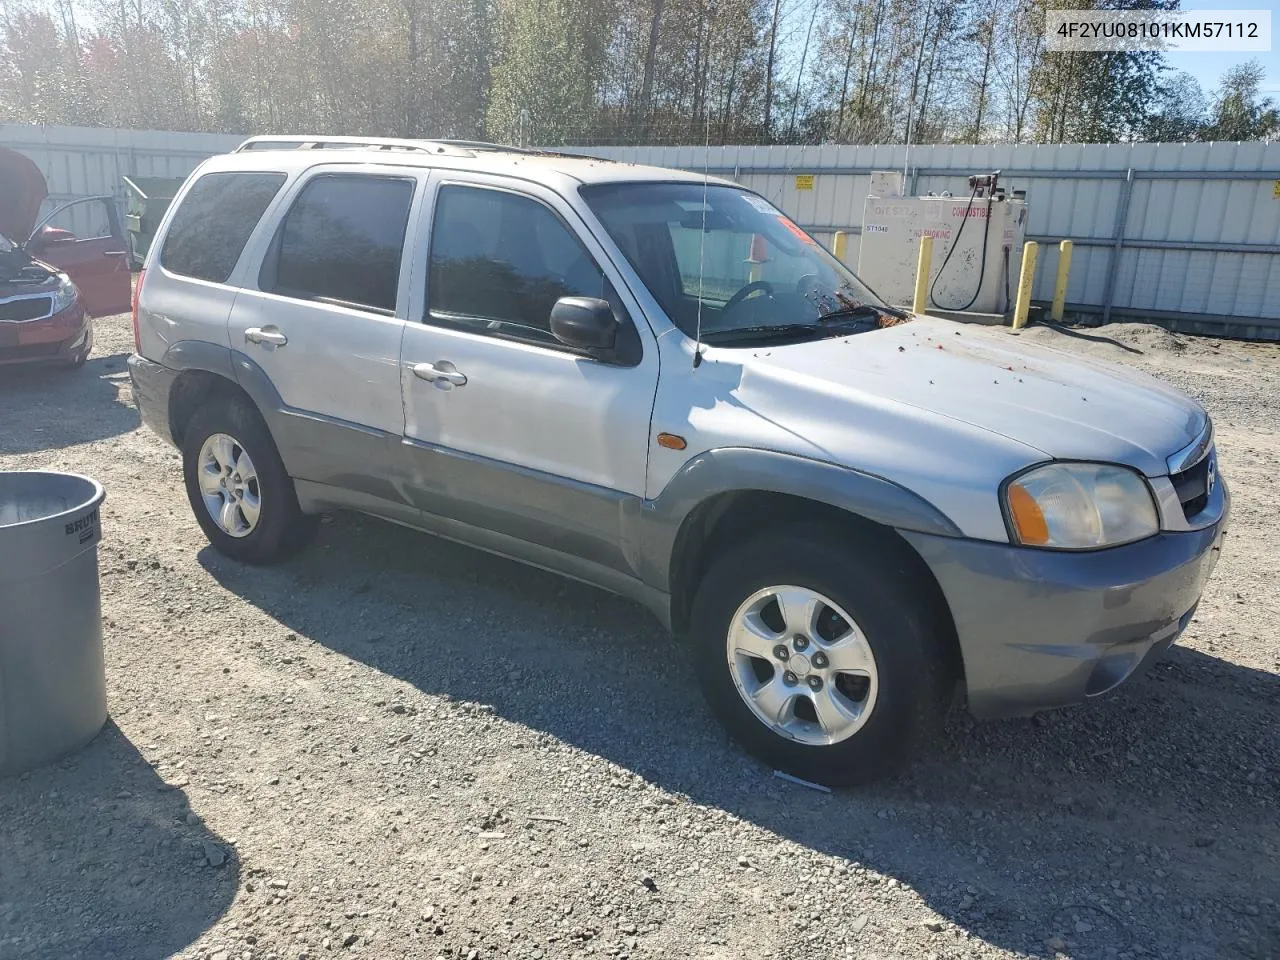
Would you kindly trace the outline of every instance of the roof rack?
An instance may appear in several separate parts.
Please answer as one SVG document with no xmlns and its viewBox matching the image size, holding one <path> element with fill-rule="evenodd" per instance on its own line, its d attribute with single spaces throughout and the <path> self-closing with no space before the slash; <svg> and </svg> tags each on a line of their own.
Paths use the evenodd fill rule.
<svg viewBox="0 0 1280 960">
<path fill-rule="evenodd" d="M 371 138 L 336 136 L 293 135 L 275 136 L 268 135 L 248 138 L 233 151 L 237 153 L 258 150 L 299 149 L 364 149 L 386 151 L 402 151 L 449 155 L 473 155 L 472 151 L 482 145 L 455 141 L 445 141 L 391 138 Z M 491 149 L 504 149 L 493 145 L 483 145 Z"/>
<path fill-rule="evenodd" d="M 384 151 L 404 151 L 456 156 L 474 156 L 477 151 L 511 153 L 535 156 L 554 156 L 603 162 L 613 162 L 604 158 L 562 151 L 525 148 L 482 141 L 443 139 L 436 140 L 401 138 L 372 138 L 337 136 L 293 135 L 272 136 L 265 135 L 248 138 L 233 151 L 237 153 L 258 150 L 297 149 L 364 149 Z"/>
</svg>

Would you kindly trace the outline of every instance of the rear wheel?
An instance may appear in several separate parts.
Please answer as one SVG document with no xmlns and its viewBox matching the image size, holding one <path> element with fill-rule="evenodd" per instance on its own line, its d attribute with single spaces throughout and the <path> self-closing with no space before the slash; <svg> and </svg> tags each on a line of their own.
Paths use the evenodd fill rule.
<svg viewBox="0 0 1280 960">
<path fill-rule="evenodd" d="M 873 539 L 856 546 L 838 540 L 823 528 L 804 525 L 765 535 L 733 549 L 713 563 L 695 595 L 690 631 L 701 683 L 710 705 L 729 731 L 747 750 L 776 768 L 817 783 L 840 787 L 865 782 L 887 774 L 906 760 L 939 723 L 945 709 L 948 676 L 941 632 L 924 611 L 930 609 L 906 565 L 895 562 L 896 551 L 879 549 Z"/>
<path fill-rule="evenodd" d="M 303 546 L 315 530 L 318 520 L 301 512 L 293 485 L 269 432 L 257 411 L 242 398 L 217 396 L 195 412 L 183 435 L 184 480 L 194 515 L 213 547 L 221 553 L 240 561 L 255 564 L 269 564 L 287 558 Z"/>
</svg>

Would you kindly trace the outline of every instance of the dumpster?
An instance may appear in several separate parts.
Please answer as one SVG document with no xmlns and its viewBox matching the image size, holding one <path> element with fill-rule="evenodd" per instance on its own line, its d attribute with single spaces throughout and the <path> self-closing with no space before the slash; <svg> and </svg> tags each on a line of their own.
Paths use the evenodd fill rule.
<svg viewBox="0 0 1280 960">
<path fill-rule="evenodd" d="M 127 199 L 126 228 L 130 236 L 134 266 L 141 269 L 152 240 L 164 215 L 185 178 L 130 177 L 125 175 L 122 179 L 125 186 Z"/>
<path fill-rule="evenodd" d="M 1 472 L 0 477 L 0 776 L 18 773 L 53 760 L 91 740 L 103 726 L 107 716 L 97 551 L 101 535 L 99 509 L 106 492 L 96 480 L 72 474 L 45 472 Z"/>
</svg>

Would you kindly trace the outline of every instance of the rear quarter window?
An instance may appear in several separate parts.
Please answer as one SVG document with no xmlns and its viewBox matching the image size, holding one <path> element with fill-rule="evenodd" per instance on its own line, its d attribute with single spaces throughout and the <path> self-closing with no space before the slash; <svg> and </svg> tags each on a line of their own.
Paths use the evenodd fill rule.
<svg viewBox="0 0 1280 960">
<path fill-rule="evenodd" d="M 198 179 L 187 192 L 171 222 L 160 253 L 160 264 L 171 273 L 218 283 L 226 282 L 251 234 L 268 206 L 286 180 L 283 173 L 231 173 L 208 173 Z"/>
</svg>

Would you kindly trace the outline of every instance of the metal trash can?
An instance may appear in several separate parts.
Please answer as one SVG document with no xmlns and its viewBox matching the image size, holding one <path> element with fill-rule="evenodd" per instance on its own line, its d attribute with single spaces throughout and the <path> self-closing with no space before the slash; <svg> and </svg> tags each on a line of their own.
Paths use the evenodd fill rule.
<svg viewBox="0 0 1280 960">
<path fill-rule="evenodd" d="M 106 495 L 101 483 L 83 476 L 50 472 L 0 472 L 0 776 L 17 773 L 53 760 L 91 740 L 104 725 L 107 715 L 97 550 L 101 535 L 99 508 Z"/>
</svg>

